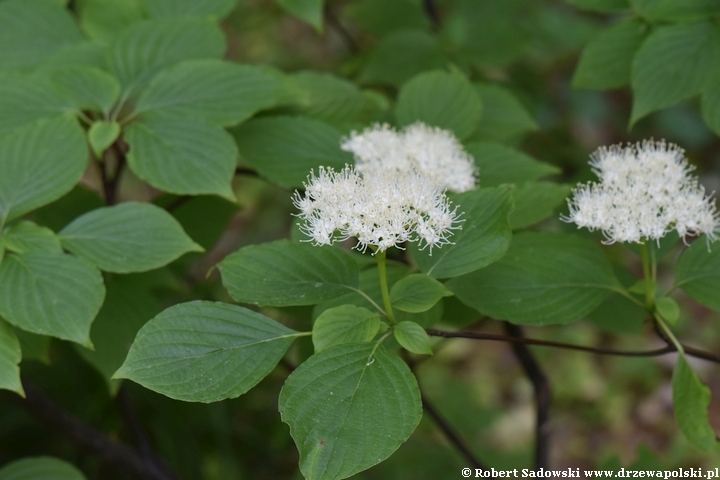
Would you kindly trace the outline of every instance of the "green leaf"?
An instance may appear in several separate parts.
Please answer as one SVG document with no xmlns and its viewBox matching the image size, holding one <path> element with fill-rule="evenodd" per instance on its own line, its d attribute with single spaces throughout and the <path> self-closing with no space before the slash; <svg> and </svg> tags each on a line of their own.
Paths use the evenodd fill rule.
<svg viewBox="0 0 720 480">
<path fill-rule="evenodd" d="M 661 297 L 656 300 L 655 304 L 657 311 L 657 313 L 670 323 L 675 324 L 680 316 L 680 308 L 676 301 L 669 297 Z"/>
<path fill-rule="evenodd" d="M 639 19 L 627 19 L 619 22 L 598 34 L 584 49 L 572 80 L 573 88 L 581 88 L 603 90 L 617 88 L 627 85 L 630 81 L 633 58 L 642 43 L 649 33 L 649 27 Z"/>
<path fill-rule="evenodd" d="M 23 361 L 34 360 L 49 365 L 51 364 L 50 354 L 49 349 L 50 349 L 51 337 L 42 335 L 33 334 L 19 328 L 15 327 L 14 332 L 20 343 Z"/>
<path fill-rule="evenodd" d="M 387 108 L 387 100 L 376 92 L 370 91 L 361 91 L 354 83 L 329 74 L 311 71 L 305 71 L 291 75 L 288 79 L 290 86 L 294 92 L 292 104 L 288 110 L 292 113 L 299 113 L 325 122 L 342 129 L 361 128 L 380 116 Z"/>
<path fill-rule="evenodd" d="M 424 31 L 409 30 L 395 33 L 383 38 L 370 54 L 357 80 L 362 83 L 385 83 L 399 88 L 406 81 L 423 71 L 442 68 L 446 66 L 448 59 L 436 37 Z"/>
<path fill-rule="evenodd" d="M 192 0 L 144 0 L 145 8 L 150 15 L 155 18 L 193 16 L 212 16 L 216 18 L 224 18 L 235 6 L 238 0 L 206 0 L 202 1 Z"/>
<path fill-rule="evenodd" d="M 632 7 L 639 15 L 648 19 L 653 22 L 668 21 L 695 21 L 715 15 L 720 13 L 720 6 L 716 0 L 630 0 Z"/>
<path fill-rule="evenodd" d="M 30 68 L 37 66 L 63 49 L 67 47 L 82 41 L 83 37 L 69 11 L 61 6 L 45 0 L 5 0 L 0 3 L 0 70 L 5 69 Z"/>
<path fill-rule="evenodd" d="M 77 352 L 100 372 L 110 388 L 111 393 L 116 393 L 121 381 L 110 379 L 126 359 L 129 349 L 139 330 L 144 324 L 163 310 L 164 305 L 151 291 L 167 286 L 165 279 L 166 272 L 158 271 L 148 273 L 125 275 L 109 275 L 106 280 L 107 293 L 106 298 L 90 330 L 90 338 L 95 348 L 91 350 L 80 347 L 76 348 Z"/>
<path fill-rule="evenodd" d="M 57 199 L 70 191 L 79 182 L 87 163 L 87 148 L 83 132 L 75 120 L 67 117 L 60 117 L 55 119 L 36 123 L 18 130 L 13 133 L 0 139 L 0 225 Z"/>
<path fill-rule="evenodd" d="M 449 281 L 446 285 L 460 300 L 484 314 L 515 323 L 540 325 L 566 323 L 584 316 L 596 308 L 611 290 L 621 288 L 605 255 L 599 247 L 589 240 L 572 235 L 546 232 L 528 232 L 514 235 L 508 253 L 499 261 L 485 268 Z"/>
<path fill-rule="evenodd" d="M 372 340 L 380 329 L 380 317 L 375 313 L 369 310 L 351 305 L 341 305 L 324 311 L 314 322 L 312 332 L 312 338 L 316 353 L 327 348 L 343 344 L 368 342 Z"/>
<path fill-rule="evenodd" d="M 628 0 L 566 0 L 567 3 L 581 9 L 605 13 L 629 8 Z"/>
<path fill-rule="evenodd" d="M 633 302 L 622 295 L 613 293 L 604 300 L 599 307 L 588 314 L 587 319 L 596 326 L 602 330 L 616 335 L 635 334 L 640 334 L 642 331 L 642 325 L 647 316 L 647 311 L 642 307 Z"/>
<path fill-rule="evenodd" d="M 514 207 L 508 218 L 511 228 L 514 230 L 527 227 L 534 224 L 552 215 L 557 207 L 565 203 L 565 200 L 571 191 L 571 187 L 568 185 L 557 184 L 548 182 L 529 182 L 520 185 L 513 189 L 512 194 L 513 195 Z"/>
<path fill-rule="evenodd" d="M 113 378 L 126 378 L 136 382 L 151 390 L 178 400 L 208 403 L 239 396 L 249 390 L 273 370 L 295 338 L 302 335 L 265 316 L 242 307 L 218 302 L 193 301 L 168 308 L 143 326 L 138 333 L 125 361 Z"/>
<path fill-rule="evenodd" d="M 9 390 L 15 392 L 24 397 L 25 393 L 20 378 L 20 373 L 19 364 L 22 358 L 22 354 L 19 341 L 10 325 L 0 318 L 0 389 Z M 0 478 L 2 478 L 2 472 L 0 469 Z"/>
<path fill-rule="evenodd" d="M 436 278 L 448 278 L 471 272 L 498 260 L 505 254 L 510 243 L 511 231 L 508 222 L 508 215 L 512 209 L 512 200 L 510 188 L 505 187 L 484 188 L 455 195 L 450 195 L 453 205 L 457 205 L 463 221 L 460 229 L 456 230 L 450 239 L 453 243 L 434 250 L 431 255 L 426 251 L 419 251 L 415 243 L 409 245 L 413 258 L 423 272 Z"/>
<path fill-rule="evenodd" d="M 260 67 L 235 64 L 218 60 L 190 60 L 168 68 L 159 73 L 152 81 L 147 89 L 139 97 L 135 112 L 146 117 L 185 117 L 204 120 L 210 123 L 226 126 L 234 125 L 275 104 L 280 86 L 274 77 Z"/>
<path fill-rule="evenodd" d="M 706 245 L 704 236 L 693 243 L 682 252 L 675 266 L 675 287 L 679 287 L 693 299 L 715 310 L 720 311 L 720 274 L 720 248 L 716 247 L 711 252 Z"/>
<path fill-rule="evenodd" d="M 707 125 L 716 135 L 720 135 L 720 89 L 715 86 L 709 86 L 704 92 L 702 98 L 702 113 L 703 119 Z"/>
<path fill-rule="evenodd" d="M 452 293 L 441 283 L 428 275 L 422 274 L 412 274 L 402 279 L 394 284 L 390 292 L 390 300 L 393 307 L 401 311 L 418 313 L 426 311 L 433 307 L 442 297 L 452 296 Z"/>
<path fill-rule="evenodd" d="M 432 355 L 431 341 L 428 335 L 422 327 L 416 323 L 411 321 L 402 321 L 392 327 L 395 338 L 402 347 L 411 352 L 418 354 L 428 354 Z"/>
<path fill-rule="evenodd" d="M 9 250 L 15 253 L 41 252 L 50 253 L 61 253 L 62 251 L 60 240 L 54 232 L 48 228 L 39 226 L 29 221 L 21 221 L 6 229 L 1 238 L 0 242 Z"/>
<path fill-rule="evenodd" d="M 49 75 L 52 81 L 65 96 L 72 100 L 74 106 L 79 110 L 92 110 L 101 112 L 107 115 L 115 104 L 119 97 L 121 88 L 116 78 L 100 69 L 88 66 L 71 66 L 53 69 Z"/>
<path fill-rule="evenodd" d="M 284 240 L 245 247 L 225 258 L 218 266 L 222 276 L 223 283 L 235 300 L 239 302 L 275 306 L 312 305 L 334 298 L 358 287 L 358 267 L 351 255 L 335 247 L 317 247 L 306 243 L 300 244 Z"/>
<path fill-rule="evenodd" d="M 381 37 L 397 31 L 414 29 L 425 30 L 430 29 L 431 23 L 420 1 L 414 0 L 396 0 L 392 1 L 380 0 L 362 0 L 348 5 L 343 9 L 343 13 L 347 12 L 354 22 L 364 30 Z"/>
<path fill-rule="evenodd" d="M 169 263 L 187 252 L 204 250 L 186 235 L 178 221 L 166 211 L 152 204 L 133 202 L 126 202 L 117 205 L 96 209 L 77 218 L 59 233 L 63 246 L 68 250 L 87 259 L 105 271 L 120 273 L 139 272 L 156 269 Z"/>
<path fill-rule="evenodd" d="M 679 354 L 672 379 L 673 406 L 677 423 L 681 431 L 690 442 L 698 448 L 705 451 L 717 450 L 718 444 L 716 434 L 709 422 L 708 411 L 711 396 L 710 391 L 700 380 L 687 362 L 684 354 Z"/>
<path fill-rule="evenodd" d="M 277 4 L 289 13 L 314 27 L 317 32 L 322 32 L 323 28 L 323 12 L 325 0 L 275 0 Z"/>
<path fill-rule="evenodd" d="M 262 175 L 280 186 L 290 188 L 302 188 L 311 170 L 323 166 L 341 169 L 348 163 L 353 163 L 351 153 L 340 150 L 341 132 L 321 121 L 300 117 L 277 116 L 255 119 L 245 123 L 233 130 L 241 157 L 245 160 Z"/>
<path fill-rule="evenodd" d="M 125 29 L 131 25 L 140 21 L 145 17 L 142 0 L 84 0 L 76 2 L 76 6 L 82 30 L 91 38 L 107 43 L 111 42 L 115 38 Z"/>
<path fill-rule="evenodd" d="M 476 89 L 482 101 L 483 109 L 482 116 L 472 137 L 479 140 L 506 141 L 517 137 L 529 131 L 536 131 L 539 127 L 535 120 L 516 97 L 507 89 L 499 85 L 485 84 L 475 84 Z"/>
<path fill-rule="evenodd" d="M 39 252 L 30 252 L 22 255 L 11 254 L 5 257 L 0 265 L 0 315 L 14 325 L 30 332 L 51 336 L 76 342 L 86 346 L 91 346 L 89 335 L 90 326 L 102 304 L 105 293 L 101 272 L 87 262 L 68 254 Z"/>
<path fill-rule="evenodd" d="M 458 138 L 463 139 L 469 136 L 478 126 L 482 113 L 482 101 L 473 85 L 461 74 L 442 71 L 433 71 L 423 73 L 412 78 L 402 86 L 399 92 L 395 113 L 398 123 L 403 126 L 419 121 L 453 131 Z"/>
<path fill-rule="evenodd" d="M 158 188 L 171 193 L 195 195 L 204 194 L 215 194 L 234 201 L 235 197 L 231 185 L 236 166 L 237 149 L 232 138 L 222 127 L 197 120 L 180 118 L 153 118 L 129 125 L 126 129 L 124 137 L 130 148 L 127 158 L 129 166 L 137 176 Z"/>
<path fill-rule="evenodd" d="M 59 51 L 41 65 L 42 69 L 48 68 L 51 69 L 60 67 L 75 66 L 85 66 L 99 68 L 105 68 L 105 61 L 106 45 L 98 41 L 86 40 L 79 43 L 75 43 Z"/>
<path fill-rule="evenodd" d="M 412 373 L 405 363 L 378 345 L 363 343 L 337 346 L 313 355 L 289 376 L 280 393 L 279 408 L 283 421 L 290 426 L 290 431 L 300 453 L 300 469 L 306 479 L 319 480 L 333 480 L 347 478 L 380 462 L 391 455 L 414 431 L 423 415 L 418 385 Z"/>
<path fill-rule="evenodd" d="M 75 113 L 76 109 L 71 99 L 65 97 L 49 79 L 38 74 L 30 75 L 11 73 L 0 73 L 0 136 L 41 120 L 53 118 L 70 113 Z"/>
<path fill-rule="evenodd" d="M 12 462 L 4 466 L 0 471 L 0 480 L 87 480 L 82 472 L 69 463 L 53 457 L 27 457 Z"/>
<path fill-rule="evenodd" d="M 199 18 L 166 19 L 142 21 L 122 31 L 110 46 L 107 55 L 107 64 L 109 69 L 119 80 L 125 91 L 124 95 L 129 96 L 145 86 L 154 75 L 160 70 L 184 60 L 208 58 L 221 58 L 225 50 L 225 37 L 214 21 Z"/>
<path fill-rule="evenodd" d="M 479 168 L 480 172 L 479 176 L 481 185 L 485 187 L 492 187 L 509 183 L 522 183 L 528 181 L 533 181 L 546 176 L 560 173 L 560 169 L 552 165 L 537 160 L 521 152 L 497 143 L 486 142 L 468 144 L 466 151 L 475 158 L 475 163 Z"/>
<path fill-rule="evenodd" d="M 674 105 L 680 101 L 700 93 L 708 83 L 713 71 L 707 65 L 714 65 L 716 60 L 716 52 L 720 45 L 720 27 L 712 23 L 686 24 L 659 27 L 653 31 L 637 52 L 632 67 L 632 86 L 634 98 L 630 125 L 651 112 Z"/>
<path fill-rule="evenodd" d="M 98 159 L 102 159 L 105 150 L 115 142 L 121 133 L 121 127 L 116 121 L 95 121 L 87 132 L 89 143 L 93 152 Z"/>
</svg>

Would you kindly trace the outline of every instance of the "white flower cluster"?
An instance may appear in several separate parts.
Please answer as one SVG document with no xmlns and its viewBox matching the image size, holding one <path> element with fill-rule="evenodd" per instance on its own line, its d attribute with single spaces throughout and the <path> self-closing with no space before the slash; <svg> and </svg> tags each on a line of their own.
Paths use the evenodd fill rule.
<svg viewBox="0 0 720 480">
<path fill-rule="evenodd" d="M 472 156 L 467 153 L 452 132 L 435 127 L 431 127 L 421 122 L 417 122 L 398 132 L 386 124 L 376 124 L 360 133 L 352 132 L 349 138 L 343 140 L 341 148 L 354 154 L 356 162 L 356 169 L 363 174 L 386 171 L 408 172 L 415 171 L 427 176 L 438 184 L 440 188 L 459 193 L 476 188 L 476 169 Z"/>
<path fill-rule="evenodd" d="M 420 242 L 421 248 L 439 246 L 449 243 L 448 236 L 452 234 L 452 230 L 459 228 L 456 210 L 452 209 L 446 196 L 431 180 L 414 172 L 390 174 L 386 172 L 361 174 L 347 165 L 343 170 L 336 172 L 331 168 L 320 167 L 318 176 L 311 171 L 304 196 L 295 191 L 293 202 L 300 212 L 297 216 L 304 220 L 301 229 L 317 245 L 331 244 L 335 241 L 356 237 L 358 242 L 355 248 L 364 252 L 369 245 L 381 252 L 393 246 L 400 247 L 403 242 Z"/>
<path fill-rule="evenodd" d="M 628 242 L 643 243 L 648 240 L 658 240 L 674 229 L 681 236 L 706 234 L 710 241 L 715 241 L 720 219 L 713 199 L 705 194 L 704 188 L 698 184 L 697 178 L 688 174 L 694 169 L 684 156 L 684 150 L 675 145 L 649 140 L 634 145 L 603 147 L 592 154 L 590 164 L 601 182 L 579 185 L 573 192 L 573 198 L 568 200 L 570 214 L 562 220 L 575 223 L 580 227 L 602 230 L 609 242 Z"/>
</svg>

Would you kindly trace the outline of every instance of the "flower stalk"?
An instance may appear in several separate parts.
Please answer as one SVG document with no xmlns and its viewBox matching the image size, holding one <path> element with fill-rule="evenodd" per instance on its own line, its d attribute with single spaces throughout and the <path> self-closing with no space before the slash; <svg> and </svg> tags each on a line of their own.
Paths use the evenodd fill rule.
<svg viewBox="0 0 720 480">
<path fill-rule="evenodd" d="M 386 270 L 386 251 L 383 250 L 376 253 L 376 257 L 378 265 L 379 278 L 386 316 L 392 325 L 396 323 L 393 312 L 392 306 L 390 301 Z"/>
</svg>

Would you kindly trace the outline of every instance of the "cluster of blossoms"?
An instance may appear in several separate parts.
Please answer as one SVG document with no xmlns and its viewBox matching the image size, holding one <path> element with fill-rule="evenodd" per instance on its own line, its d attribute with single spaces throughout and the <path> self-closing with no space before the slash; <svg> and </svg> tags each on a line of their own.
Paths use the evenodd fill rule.
<svg viewBox="0 0 720 480">
<path fill-rule="evenodd" d="M 354 154 L 356 162 L 356 169 L 363 174 L 387 171 L 406 172 L 415 171 L 428 177 L 437 183 L 440 188 L 459 193 L 475 188 L 476 180 L 476 168 L 472 158 L 463 148 L 452 132 L 418 122 L 397 131 L 386 124 L 376 124 L 360 133 L 354 132 L 342 142 L 341 148 Z"/>
<path fill-rule="evenodd" d="M 609 243 L 618 242 L 628 242 L 643 243 L 648 240 L 658 240 L 674 229 L 681 236 L 706 234 L 709 241 L 715 241 L 720 219 L 713 199 L 705 194 L 704 189 L 690 173 L 693 169 L 684 156 L 684 150 L 675 145 L 651 141 L 626 146 L 618 145 L 600 148 L 592 154 L 590 164 L 601 182 L 579 185 L 573 192 L 573 198 L 568 201 L 570 214 L 562 220 L 575 223 L 580 227 L 602 230 Z"/>
<path fill-rule="evenodd" d="M 459 228 L 458 216 L 445 195 L 432 180 L 415 172 L 390 174 L 379 172 L 361 174 L 350 166 L 336 173 L 332 168 L 320 167 L 318 175 L 311 172 L 304 197 L 296 191 L 292 201 L 300 211 L 298 215 L 304 222 L 300 229 L 318 245 L 331 244 L 335 241 L 356 237 L 358 242 L 355 248 L 364 252 L 370 245 L 380 253 L 393 246 L 400 247 L 403 242 L 418 242 L 421 248 L 439 246 L 449 243 L 448 237 L 453 229 Z"/>
</svg>

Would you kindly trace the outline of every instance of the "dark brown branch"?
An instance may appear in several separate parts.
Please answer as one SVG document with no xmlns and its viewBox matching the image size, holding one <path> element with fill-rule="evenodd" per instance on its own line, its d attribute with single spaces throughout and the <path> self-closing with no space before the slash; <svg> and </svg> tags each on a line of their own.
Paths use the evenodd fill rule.
<svg viewBox="0 0 720 480">
<path fill-rule="evenodd" d="M 112 205 L 117 204 L 117 190 L 122 171 L 126 161 L 124 149 L 120 145 L 118 140 L 110 147 L 105 151 L 101 165 L 101 172 L 104 196 L 107 204 Z M 114 160 L 114 169 L 111 170 L 110 162 Z"/>
<path fill-rule="evenodd" d="M 456 332 L 444 331 L 433 329 L 426 329 L 428 335 L 446 338 L 463 338 L 479 340 L 501 341 L 518 344 L 544 346 L 585 352 L 604 355 L 644 357 L 659 356 L 676 351 L 674 347 L 670 345 L 655 350 L 636 351 L 620 350 L 605 348 L 585 346 L 551 341 L 527 338 L 520 338 L 499 334 L 464 332 Z M 706 352 L 702 352 L 703 355 L 694 355 L 700 357 L 720 363 L 720 358 L 712 354 Z M 691 349 L 698 353 L 697 349 Z M 688 354 L 693 355 L 693 354 L 687 351 Z"/>
<path fill-rule="evenodd" d="M 38 388 L 26 379 L 22 379 L 23 387 L 27 396 L 22 403 L 25 408 L 35 416 L 60 432 L 64 437 L 96 455 L 103 461 L 124 469 L 138 478 L 145 480 L 166 480 L 174 477 L 159 476 L 149 469 L 141 457 L 130 447 L 122 443 L 113 440 L 103 433 L 88 425 L 65 410 L 48 397 Z"/>
<path fill-rule="evenodd" d="M 720 355 L 680 343 L 686 355 L 692 356 L 717 363 L 720 363 Z M 670 338 L 666 334 L 657 324 L 656 320 L 653 320 L 654 329 L 656 333 L 666 344 L 671 351 L 676 351 L 676 347 Z"/>
<path fill-rule="evenodd" d="M 164 207 L 166 211 L 171 212 L 182 206 L 194 198 L 193 196 L 187 195 L 183 195 L 178 197 L 168 204 L 168 205 Z"/>
<path fill-rule="evenodd" d="M 148 471 L 152 472 L 153 478 L 169 480 L 176 480 L 179 478 L 169 470 L 162 459 L 155 452 L 149 440 L 141 421 L 138 416 L 132 400 L 128 394 L 125 386 L 120 388 L 116 398 L 116 402 L 124 423 L 134 442 L 138 451 L 143 459 L 145 466 Z"/>
<path fill-rule="evenodd" d="M 324 13 L 326 23 L 336 31 L 342 40 L 349 52 L 356 53 L 360 50 L 359 46 L 353 37 L 341 22 L 333 9 L 328 5 L 325 10 Z"/>
<path fill-rule="evenodd" d="M 536 410 L 536 421 L 535 456 L 534 469 L 549 468 L 550 427 L 548 423 L 552 396 L 549 382 L 539 364 L 530 351 L 526 344 L 516 342 L 511 344 L 514 353 L 533 386 L 535 392 Z M 524 338 L 523 332 L 520 326 L 505 322 L 504 327 L 509 336 L 519 339 Z"/>
<path fill-rule="evenodd" d="M 243 175 L 253 177 L 258 177 L 259 175 L 257 171 L 251 168 L 247 167 L 237 167 L 235 171 L 236 176 L 237 175 Z"/>
<path fill-rule="evenodd" d="M 438 9 L 436 4 L 434 0 L 424 0 L 423 3 L 425 12 L 431 22 L 432 26 L 434 30 L 439 30 L 441 22 Z"/>
</svg>

